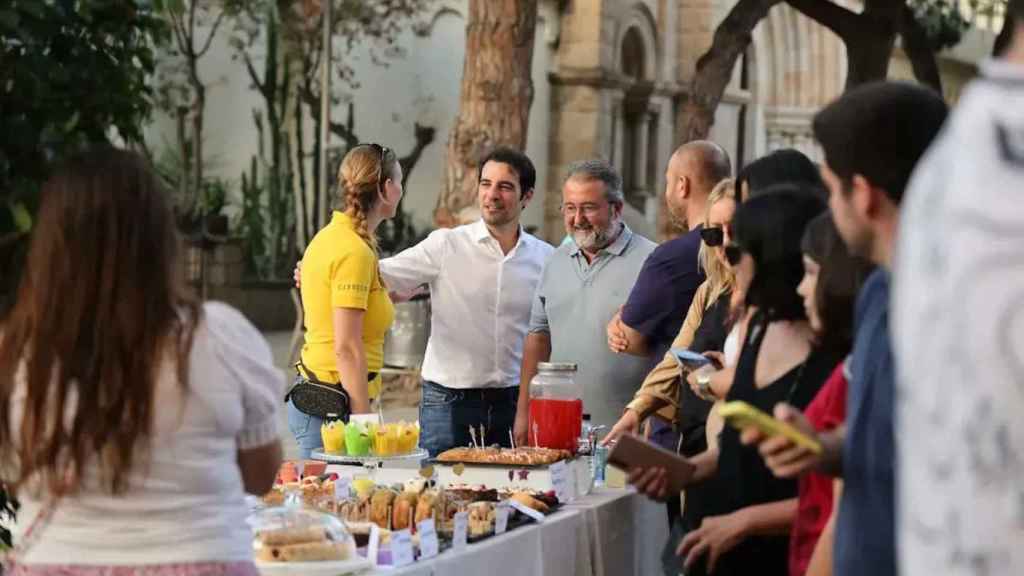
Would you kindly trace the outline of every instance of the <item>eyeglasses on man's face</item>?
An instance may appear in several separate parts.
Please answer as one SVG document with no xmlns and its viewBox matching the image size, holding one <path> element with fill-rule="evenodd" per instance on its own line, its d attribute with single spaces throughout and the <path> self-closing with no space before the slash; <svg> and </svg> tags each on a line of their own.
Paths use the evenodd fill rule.
<svg viewBox="0 0 1024 576">
<path fill-rule="evenodd" d="M 568 203 L 563 203 L 561 207 L 561 211 L 565 217 L 573 218 L 578 214 L 582 214 L 585 218 L 589 219 L 597 215 L 603 210 L 607 208 L 607 204 L 602 204 L 588 202 L 577 205 Z"/>
</svg>

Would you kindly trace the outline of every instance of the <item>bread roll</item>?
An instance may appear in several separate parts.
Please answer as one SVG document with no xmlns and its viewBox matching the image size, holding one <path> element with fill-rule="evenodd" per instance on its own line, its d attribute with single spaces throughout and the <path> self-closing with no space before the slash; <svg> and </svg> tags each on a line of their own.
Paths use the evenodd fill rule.
<svg viewBox="0 0 1024 576">
<path fill-rule="evenodd" d="M 386 529 L 390 529 L 391 511 L 397 494 L 393 490 L 387 489 L 378 489 L 371 496 L 369 521 L 375 523 L 381 528 Z"/>
<path fill-rule="evenodd" d="M 323 541 L 286 545 L 264 546 L 257 551 L 256 559 L 263 562 L 296 562 L 342 560 L 348 559 L 350 550 L 348 546 L 342 543 L 323 540 Z"/>
<path fill-rule="evenodd" d="M 397 497 L 394 504 L 392 515 L 392 530 L 400 530 L 413 527 L 414 518 L 417 506 L 418 499 L 416 493 L 404 492 Z"/>
<path fill-rule="evenodd" d="M 306 527 L 286 528 L 261 531 L 257 534 L 257 538 L 263 543 L 264 547 L 270 546 L 289 545 L 321 541 L 329 539 L 327 528 L 323 526 L 308 526 Z"/>
</svg>

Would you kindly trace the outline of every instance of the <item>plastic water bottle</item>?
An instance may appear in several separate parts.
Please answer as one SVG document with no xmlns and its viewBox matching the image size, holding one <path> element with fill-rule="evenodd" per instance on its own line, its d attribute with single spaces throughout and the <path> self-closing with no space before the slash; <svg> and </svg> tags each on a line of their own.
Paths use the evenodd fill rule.
<svg viewBox="0 0 1024 576">
<path fill-rule="evenodd" d="M 594 448 L 592 457 L 592 466 L 594 482 L 594 486 L 603 486 L 605 482 L 605 471 L 608 449 L 606 446 L 596 445 Z"/>
<path fill-rule="evenodd" d="M 591 427 L 590 436 L 592 449 L 591 454 L 591 473 L 593 480 L 594 486 L 603 486 L 605 481 L 605 469 L 608 451 L 608 448 L 600 445 L 599 437 L 607 427 L 603 425 Z"/>
</svg>

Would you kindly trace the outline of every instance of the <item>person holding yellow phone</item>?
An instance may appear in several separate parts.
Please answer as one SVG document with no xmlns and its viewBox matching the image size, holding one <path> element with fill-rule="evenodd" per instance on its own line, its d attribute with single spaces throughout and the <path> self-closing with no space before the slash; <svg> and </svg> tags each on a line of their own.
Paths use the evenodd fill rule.
<svg viewBox="0 0 1024 576">
<path fill-rule="evenodd" d="M 750 319 L 736 369 L 736 376 L 726 400 L 742 400 L 765 411 L 784 399 L 802 407 L 808 403 L 842 356 L 815 348 L 815 338 L 796 288 L 803 276 L 800 243 L 806 224 L 825 209 L 822 202 L 797 185 L 785 185 L 752 199 L 738 209 L 734 224 L 735 242 L 727 251 L 748 306 L 756 311 Z M 788 532 L 796 510 L 796 482 L 774 478 L 757 453 L 740 445 L 738 429 L 725 428 L 717 447 L 691 459 L 696 468 L 694 483 L 711 482 L 717 487 L 698 501 L 687 501 L 687 506 L 700 521 L 699 527 L 689 532 L 676 550 L 685 560 L 687 574 L 787 574 Z M 631 473 L 630 481 L 647 494 L 656 496 L 664 493 L 664 472 L 653 469 Z"/>
</svg>

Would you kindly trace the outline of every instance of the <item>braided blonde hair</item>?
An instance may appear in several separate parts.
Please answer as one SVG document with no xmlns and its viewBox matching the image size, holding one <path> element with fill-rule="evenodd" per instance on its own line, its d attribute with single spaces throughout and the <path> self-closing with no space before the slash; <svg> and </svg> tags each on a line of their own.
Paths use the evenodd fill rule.
<svg viewBox="0 0 1024 576">
<path fill-rule="evenodd" d="M 706 301 L 709 308 L 724 293 L 733 289 L 735 282 L 735 275 L 732 269 L 721 262 L 702 240 L 699 253 L 699 261 L 706 274 L 709 284 L 708 296 Z M 713 188 L 709 195 L 704 220 L 704 227 L 709 226 L 710 212 L 711 208 L 718 202 L 726 199 L 735 200 L 735 181 L 731 179 L 724 179 Z"/>
<path fill-rule="evenodd" d="M 367 144 L 357 146 L 348 152 L 344 158 L 339 169 L 338 178 L 341 200 L 345 213 L 352 219 L 357 233 L 376 254 L 379 250 L 376 236 L 369 231 L 367 225 L 367 216 L 379 200 L 385 181 L 389 178 L 394 178 L 398 161 L 394 152 L 390 149 Z"/>
</svg>

